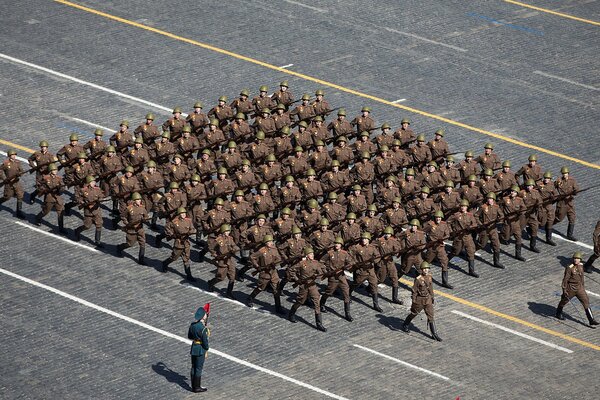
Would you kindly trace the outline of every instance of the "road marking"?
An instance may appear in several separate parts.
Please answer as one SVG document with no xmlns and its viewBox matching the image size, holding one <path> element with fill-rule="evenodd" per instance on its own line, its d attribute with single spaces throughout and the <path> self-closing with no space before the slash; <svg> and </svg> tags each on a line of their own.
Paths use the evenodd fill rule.
<svg viewBox="0 0 600 400">
<path fill-rule="evenodd" d="M 221 54 L 225 55 L 273 70 L 293 76 L 357 96 L 404 110 L 412 113 L 417 114 L 488 136 L 543 153 L 548 154 L 586 166 L 591 168 L 600 170 L 600 165 L 573 157 L 551 150 L 534 145 L 466 124 L 441 116 L 393 102 L 382 98 L 352 89 L 327 81 L 297 72 L 289 70 L 249 57 L 217 47 L 136 22 L 64 0 L 54 0 L 55 2 L 112 20 L 152 32 L 169 38 L 196 46 Z"/>
<path fill-rule="evenodd" d="M 328 11 L 327 10 L 304 4 L 296 1 L 290 0 L 283 0 L 286 2 L 290 4 L 296 5 L 321 13 L 325 13 Z"/>
<path fill-rule="evenodd" d="M 99 253 L 100 251 L 96 249 L 82 244 L 71 240 L 61 236 L 43 230 L 25 223 L 18 221 L 12 221 L 19 225 L 34 231 L 60 240 L 65 242 L 85 249 L 92 252 Z"/>
<path fill-rule="evenodd" d="M 82 124 L 98 128 L 100 128 L 109 132 L 116 132 L 116 130 L 88 121 L 73 117 L 67 116 L 65 117 L 69 119 L 76 122 L 82 123 Z"/>
<path fill-rule="evenodd" d="M 287 68 L 291 67 L 295 64 L 288 64 L 286 65 L 278 67 L 283 69 Z"/>
<path fill-rule="evenodd" d="M 6 140 L 0 139 L 0 143 L 13 148 L 16 149 L 24 151 L 28 153 L 34 153 L 35 151 L 27 147 L 11 142 Z M 17 157 L 17 158 L 26 162 L 27 162 L 27 160 L 18 156 Z M 1 152 L 5 155 L 7 155 L 6 152 Z"/>
<path fill-rule="evenodd" d="M 55 288 L 14 273 L 10 271 L 0 268 L 0 272 L 21 281 L 46 290 L 85 306 L 154 332 L 179 341 L 189 345 L 191 344 L 191 340 L 174 334 L 129 317 L 106 308 L 87 301 L 73 295 L 67 293 Z M 304 382 L 287 376 L 277 372 L 246 361 L 213 348 L 211 348 L 210 353 L 242 365 L 295 384 L 334 399 L 343 400 L 348 400 L 348 399 Z"/>
<path fill-rule="evenodd" d="M 511 329 L 504 327 L 504 326 L 487 321 L 456 310 L 450 311 L 455 314 L 489 326 L 491 326 L 501 330 L 527 339 L 547 346 L 567 353 L 573 353 L 573 351 L 557 345 L 534 337 Z"/>
<path fill-rule="evenodd" d="M 391 102 L 394 103 L 394 104 L 402 102 L 406 100 L 407 99 L 404 98 L 400 99 L 397 100 Z"/>
<path fill-rule="evenodd" d="M 586 292 L 590 295 L 597 297 L 599 297 L 600 299 L 600 294 L 599 294 L 586 290 Z"/>
<path fill-rule="evenodd" d="M 17 159 L 23 162 L 29 163 L 28 162 L 28 160 L 22 157 L 18 156 L 16 156 Z M 0 154 L 4 156 L 8 157 L 7 153 L 3 151 L 0 151 Z M 12 142 L 7 142 L 10 143 Z"/>
<path fill-rule="evenodd" d="M 557 80 L 574 85 L 588 89 L 596 91 L 600 91 L 600 88 L 596 88 L 596 87 L 584 84 L 564 78 L 549 74 L 537 70 L 533 72 L 533 73 L 538 75 Z"/>
<path fill-rule="evenodd" d="M 474 308 L 487 313 L 513 322 L 563 339 L 600 352 L 600 346 L 562 333 L 524 320 L 495 310 L 490 308 L 458 297 L 438 290 L 434 290 L 435 294 L 454 301 L 461 304 Z M 399 282 L 412 287 L 413 283 L 405 279 L 399 279 Z"/>
<path fill-rule="evenodd" d="M 242 307 L 248 308 L 246 305 L 236 300 L 231 299 L 224 297 L 219 294 L 215 292 L 209 292 L 192 285 L 185 283 L 187 284 L 183 284 L 184 287 L 191 289 L 196 290 L 204 294 L 221 299 Z"/>
<path fill-rule="evenodd" d="M 554 237 L 555 237 L 563 241 L 564 241 L 576 244 L 585 248 L 593 250 L 594 248 L 594 247 L 588 244 L 582 242 L 576 241 L 572 241 L 563 236 L 559 234 L 555 234 Z"/>
<path fill-rule="evenodd" d="M 536 35 L 543 36 L 544 32 L 535 29 L 513 24 L 500 21 L 483 15 L 472 12 L 470 12 L 466 15 L 473 17 L 504 26 L 514 29 L 536 34 Z"/>
<path fill-rule="evenodd" d="M 448 381 L 450 381 L 450 378 L 437 373 L 415 365 L 409 363 L 387 355 L 357 344 L 353 344 L 354 347 L 358 348 L 385 358 L 387 359 L 408 367 L 425 373 L 432 376 Z"/>
<path fill-rule="evenodd" d="M 578 17 L 563 13 L 543 8 L 534 6 L 524 3 L 512 0 L 504 0 L 505 2 L 516 5 L 555 15 L 574 20 L 598 26 L 600 26 L 600 22 L 590 20 Z"/>
<path fill-rule="evenodd" d="M 417 35 L 407 32 L 401 31 L 387 27 L 383 27 L 386 31 L 399 34 L 405 36 L 420 40 L 426 42 L 437 45 L 452 49 L 461 52 L 467 52 L 467 50 L 463 48 L 456 46 L 440 42 L 430 39 Z"/>
</svg>

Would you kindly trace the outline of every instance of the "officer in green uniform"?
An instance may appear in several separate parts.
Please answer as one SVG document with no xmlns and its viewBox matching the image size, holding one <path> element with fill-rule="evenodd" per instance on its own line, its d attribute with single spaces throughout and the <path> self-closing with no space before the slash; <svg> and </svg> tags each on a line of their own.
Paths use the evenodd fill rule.
<svg viewBox="0 0 600 400">
<path fill-rule="evenodd" d="M 188 331 L 188 338 L 192 340 L 191 351 L 190 350 L 192 366 L 190 374 L 191 374 L 192 391 L 196 393 L 207 391 L 207 388 L 201 386 L 201 376 L 206 355 L 209 349 L 209 338 L 210 332 L 206 325 L 207 314 L 203 307 L 200 307 L 195 314 L 195 319 L 196 321 L 191 324 Z"/>
</svg>

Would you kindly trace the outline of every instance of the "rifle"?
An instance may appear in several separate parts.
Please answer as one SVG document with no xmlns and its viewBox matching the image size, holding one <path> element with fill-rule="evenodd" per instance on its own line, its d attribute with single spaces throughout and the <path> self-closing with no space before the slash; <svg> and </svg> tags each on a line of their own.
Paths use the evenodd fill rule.
<svg viewBox="0 0 600 400">
<path fill-rule="evenodd" d="M 64 162 L 60 162 L 57 168 L 58 168 L 58 170 L 69 167 L 77 163 L 79 159 L 76 157 L 74 158 L 63 163 Z"/>
<path fill-rule="evenodd" d="M 43 168 L 55 163 L 55 162 L 59 161 L 55 158 L 54 156 L 55 160 L 45 163 L 35 165 L 37 166 L 32 167 L 28 170 L 29 174 L 31 174 L 40 170 Z"/>
<path fill-rule="evenodd" d="M 339 107 L 326 111 L 320 113 L 316 113 L 316 116 L 320 116 L 327 115 L 331 113 L 340 109 L 342 107 Z"/>
<path fill-rule="evenodd" d="M 0 183 L 0 188 L 7 184 L 15 183 L 21 176 L 27 173 L 27 171 L 22 171 L 24 172 L 19 173 L 12 177 L 6 179 L 1 182 Z"/>
<path fill-rule="evenodd" d="M 597 187 L 600 187 L 600 183 L 577 191 L 572 191 L 572 192 L 556 196 L 553 196 L 549 198 L 542 202 L 542 205 L 546 205 L 561 201 L 568 198 Z"/>
</svg>

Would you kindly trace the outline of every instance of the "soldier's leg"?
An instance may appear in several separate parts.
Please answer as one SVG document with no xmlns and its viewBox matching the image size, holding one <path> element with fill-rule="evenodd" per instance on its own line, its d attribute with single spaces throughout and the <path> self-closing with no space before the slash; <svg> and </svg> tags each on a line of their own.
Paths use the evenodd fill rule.
<svg viewBox="0 0 600 400">
<path fill-rule="evenodd" d="M 574 235 L 574 230 L 576 218 L 575 207 L 574 209 L 574 204 L 573 202 L 569 202 L 567 206 L 567 216 L 568 222 L 567 235 L 567 239 L 574 241 L 577 241 L 577 239 Z"/>
<path fill-rule="evenodd" d="M 352 285 L 350 287 L 350 294 L 357 288 L 366 280 L 367 280 L 368 275 L 363 273 L 357 273 L 356 275 L 356 279 L 354 280 Z"/>
<path fill-rule="evenodd" d="M 442 269 L 442 286 L 453 290 L 453 286 L 449 283 L 448 274 L 449 273 L 448 264 L 449 262 L 447 254 L 444 247 L 440 246 L 437 250 L 437 259 L 438 259 Z"/>
<path fill-rule="evenodd" d="M 550 207 L 548 208 L 547 209 L 547 215 L 545 223 L 546 241 L 546 243 L 552 246 L 556 246 L 558 244 L 552 240 L 553 230 L 554 220 L 555 216 L 555 212 L 554 207 Z"/>
<path fill-rule="evenodd" d="M 76 228 L 74 232 L 75 234 L 75 241 L 79 242 L 81 239 L 81 233 L 86 230 L 90 228 L 94 222 L 92 216 L 89 216 L 84 214 L 83 224 L 77 228 Z"/>
<path fill-rule="evenodd" d="M 64 227 L 64 202 L 61 197 L 59 197 L 57 202 L 56 202 L 52 205 L 57 213 L 58 224 L 60 233 L 66 234 L 67 232 Z"/>
<path fill-rule="evenodd" d="M 44 201 L 41 211 L 36 215 L 35 221 L 35 225 L 40 226 L 43 218 L 45 216 L 49 213 L 52 207 L 50 202 Z"/>
<path fill-rule="evenodd" d="M 230 260 L 227 260 L 227 271 L 228 285 L 226 295 L 229 298 L 235 300 L 235 297 L 233 293 L 233 288 L 235 283 L 236 275 L 236 269 L 232 259 L 228 259 Z"/>
<path fill-rule="evenodd" d="M 505 222 L 502 227 L 500 239 L 503 244 L 508 244 L 510 239 L 511 231 L 511 223 L 507 222 Z"/>
<path fill-rule="evenodd" d="M 194 279 L 191 272 L 191 264 L 190 260 L 191 252 L 191 246 L 189 238 L 185 238 L 183 243 L 184 245 L 184 250 L 182 254 L 182 258 L 184 266 L 184 270 L 186 275 L 186 279 L 190 281 L 194 281 Z"/>
<path fill-rule="evenodd" d="M 327 311 L 325 307 L 325 305 L 329 297 L 334 294 L 339 284 L 337 280 L 332 279 L 328 279 L 328 285 L 326 289 L 324 294 L 321 297 L 320 302 L 320 306 L 321 312 L 326 313 Z"/>
<path fill-rule="evenodd" d="M 494 267 L 500 268 L 501 269 L 505 269 L 504 265 L 500 263 L 500 243 L 497 231 L 494 228 L 494 230 L 490 232 L 490 239 L 492 247 L 493 255 L 493 259 Z"/>
<path fill-rule="evenodd" d="M 401 329 L 405 332 L 409 332 L 409 326 L 411 322 L 418 314 L 421 310 L 423 310 L 424 306 L 419 304 L 415 304 L 414 301 L 411 306 L 410 313 L 405 319 Z"/>
<path fill-rule="evenodd" d="M 450 258 L 450 260 L 455 257 L 460 255 L 461 252 L 464 246 L 463 240 L 460 238 L 456 238 L 453 240 L 451 253 Z"/>
<path fill-rule="evenodd" d="M 600 250 L 597 245 L 594 252 L 587 260 L 584 265 L 584 271 L 590 273 L 594 262 L 596 260 L 597 260 L 600 255 Z"/>
<path fill-rule="evenodd" d="M 95 235 L 94 242 L 97 247 L 101 248 L 105 247 L 101 241 L 101 234 L 103 226 L 102 210 L 98 209 L 94 211 L 93 216 L 93 222 L 95 226 Z M 90 222 L 90 228 L 91 226 L 91 220 Z"/>
<path fill-rule="evenodd" d="M 565 217 L 567 213 L 566 205 L 564 201 L 559 201 L 556 206 L 555 213 L 554 224 L 560 223 Z"/>
<path fill-rule="evenodd" d="M 17 201 L 16 204 L 16 212 L 15 214 L 17 218 L 21 219 L 25 219 L 25 216 L 22 210 L 23 203 L 24 193 L 23 189 L 20 183 L 17 183 L 15 189 Z"/>
<path fill-rule="evenodd" d="M 260 273 L 258 281 L 257 286 L 253 291 L 248 297 L 246 301 L 246 305 L 249 307 L 253 307 L 253 302 L 257 295 L 266 288 L 269 283 L 269 279 L 262 273 Z"/>
<path fill-rule="evenodd" d="M 339 282 L 339 288 L 341 289 L 343 298 L 344 306 L 345 319 L 350 322 L 352 322 L 353 318 L 350 313 L 350 302 L 351 304 L 349 286 L 347 281 L 344 276 Z"/>
<path fill-rule="evenodd" d="M 217 266 L 215 277 L 208 281 L 208 291 L 213 293 L 215 284 L 222 281 L 226 278 L 227 274 L 227 266 L 225 260 L 220 260 Z"/>
<path fill-rule="evenodd" d="M 484 249 L 487 244 L 489 236 L 487 232 L 485 230 L 480 233 L 476 246 L 477 248 Z"/>
<path fill-rule="evenodd" d="M 325 332 L 327 331 L 322 322 L 322 315 L 320 312 L 320 303 L 319 305 L 320 296 L 316 285 L 314 285 L 309 287 L 309 293 L 312 301 L 314 305 L 315 319 L 316 328 L 320 331 Z"/>
<path fill-rule="evenodd" d="M 564 316 L 562 315 L 564 306 L 569 302 L 574 295 L 575 294 L 573 294 L 569 292 L 563 292 L 561 296 L 561 299 L 557 307 L 555 317 L 561 320 L 564 320 Z"/>
<path fill-rule="evenodd" d="M 582 287 L 577 293 L 576 296 L 583 306 L 584 309 L 590 326 L 600 325 L 598 324 L 600 323 L 596 321 L 591 310 L 589 302 L 589 298 L 586 292 Z"/>
<path fill-rule="evenodd" d="M 515 259 L 519 260 L 520 261 L 526 261 L 524 257 L 522 255 L 522 233 L 520 224 L 517 220 L 511 224 L 511 232 L 515 239 Z"/>
<path fill-rule="evenodd" d="M 371 269 L 367 279 L 368 279 L 371 294 L 373 302 L 373 309 L 379 312 L 383 312 L 383 309 L 379 306 L 378 297 L 379 299 L 378 290 L 378 281 L 376 276 L 374 270 Z"/>
<path fill-rule="evenodd" d="M 288 315 L 288 320 L 293 323 L 297 322 L 295 316 L 295 314 L 297 310 L 301 305 L 305 303 L 308 293 L 307 289 L 303 286 L 301 286 L 297 295 L 296 300 L 289 312 Z"/>
<path fill-rule="evenodd" d="M 117 246 L 117 253 L 119 257 L 123 257 L 123 250 L 133 246 L 136 242 L 137 241 L 137 237 L 136 233 L 131 231 L 127 231 L 126 234 L 126 239 L 125 243 L 123 243 Z"/>
<path fill-rule="evenodd" d="M 273 293 L 276 311 L 276 313 L 281 314 L 285 313 L 284 312 L 283 308 L 281 306 L 281 298 L 280 293 L 278 289 L 280 283 L 280 279 L 278 274 L 277 271 L 272 271 L 270 274 L 270 286 Z"/>
<path fill-rule="evenodd" d="M 173 248 L 170 256 L 162 262 L 162 271 L 163 273 L 167 272 L 167 269 L 168 265 L 175 261 L 181 256 L 183 252 L 183 248 L 179 246 L 175 247 L 175 245 Z"/>
<path fill-rule="evenodd" d="M 479 277 L 475 270 L 475 246 L 473 241 L 471 237 L 468 235 L 463 238 L 463 243 L 467 256 L 469 275 L 475 277 Z"/>
<path fill-rule="evenodd" d="M 424 309 L 428 320 L 428 325 L 433 339 L 441 342 L 442 340 L 437 333 L 436 326 L 434 320 L 434 311 L 433 304 L 427 304 Z"/>
<path fill-rule="evenodd" d="M 536 253 L 540 253 L 540 251 L 537 247 L 537 238 L 539 226 L 539 223 L 537 219 L 538 218 L 534 218 L 530 217 L 528 223 L 528 224 L 530 228 L 530 250 Z"/>
</svg>

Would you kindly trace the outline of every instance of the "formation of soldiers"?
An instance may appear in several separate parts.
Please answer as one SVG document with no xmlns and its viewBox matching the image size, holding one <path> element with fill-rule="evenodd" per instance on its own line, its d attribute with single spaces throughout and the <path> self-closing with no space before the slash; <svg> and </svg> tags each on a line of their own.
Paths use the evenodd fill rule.
<svg viewBox="0 0 600 400">
<path fill-rule="evenodd" d="M 125 120 L 106 142 L 102 128 L 95 130 L 93 139 L 82 144 L 76 134 L 53 155 L 44 140 L 29 158 L 29 169 L 24 169 L 12 149 L 0 169 L 0 185 L 5 186 L 1 203 L 16 196 L 16 217 L 23 218 L 22 204 L 25 194 L 19 178 L 27 172 L 36 174 L 35 191 L 29 195 L 29 203 L 43 195 L 42 209 L 35 219 L 37 225 L 52 209 L 57 212 L 59 231 L 65 235 L 64 218 L 75 206 L 83 211 L 83 222 L 72 235 L 77 242 L 85 230 L 95 226 L 94 244 L 102 248 L 103 202 L 109 203 L 113 229 L 120 227 L 125 233 L 125 241 L 117 246 L 118 255 L 138 243 L 138 262 L 145 265 L 146 225 L 156 232 L 154 246 L 161 248 L 163 240 L 173 240 L 171 255 L 161 263 L 165 273 L 169 264 L 181 258 L 187 278 L 191 281 L 191 240 L 200 248 L 200 258 L 217 266 L 215 277 L 208 282 L 209 291 L 227 278 L 227 296 L 234 298 L 233 287 L 249 271 L 258 276 L 256 287 L 245 302 L 251 307 L 258 293 L 270 287 L 278 314 L 284 312 L 279 298 L 288 281 L 299 287 L 297 298 L 287 317 L 294 323 L 296 310 L 311 297 L 317 328 L 324 331 L 321 315 L 329 298 L 339 289 L 342 294 L 346 319 L 351 322 L 350 303 L 352 293 L 366 281 L 374 309 L 380 312 L 378 285 L 390 279 L 393 303 L 400 304 L 397 281 L 414 267 L 425 271 L 414 280 L 413 299 L 422 298 L 413 315 L 425 308 L 435 337 L 433 321 L 430 263 L 437 261 L 441 268 L 442 286 L 451 289 L 448 266 L 451 259 L 464 253 L 470 275 L 476 278 L 475 253 L 490 241 L 494 267 L 501 268 L 500 247 L 514 237 L 514 258 L 522 262 L 523 231 L 529 238 L 529 250 L 538 253 L 538 227 L 545 229 L 545 242 L 553 247 L 552 226 L 568 218 L 567 237 L 573 241 L 576 216 L 574 198 L 581 190 L 566 166 L 557 180 L 540 166 L 535 154 L 514 172 L 510 161 L 501 159 L 489 142 L 480 155 L 466 150 L 463 160 L 457 163 L 441 128 L 429 140 L 413 131 L 407 118 L 396 131 L 387 123 L 377 125 L 368 106 L 350 120 L 344 108 L 331 108 L 321 89 L 296 101 L 285 80 L 271 96 L 264 85 L 252 100 L 247 89 L 231 102 L 223 95 L 206 114 L 200 101 L 186 117 L 178 106 L 167 121 L 157 126 L 152 112 L 134 129 Z M 327 279 L 327 288 L 320 293 L 317 281 Z M 68 188 L 73 192 L 69 203 L 62 199 Z M 452 243 L 449 255 L 446 249 L 446 240 Z"/>
</svg>

